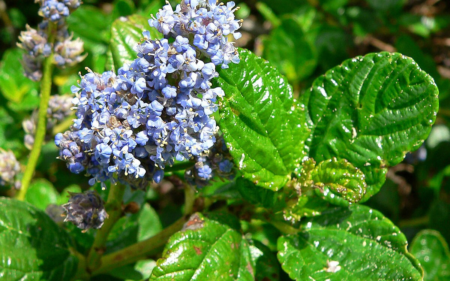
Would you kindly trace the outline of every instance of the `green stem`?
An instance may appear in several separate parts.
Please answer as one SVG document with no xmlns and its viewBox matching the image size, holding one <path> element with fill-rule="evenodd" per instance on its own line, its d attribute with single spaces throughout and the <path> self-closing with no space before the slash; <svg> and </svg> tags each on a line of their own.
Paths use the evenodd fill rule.
<svg viewBox="0 0 450 281">
<path fill-rule="evenodd" d="M 165 172 L 170 172 L 184 170 L 193 166 L 194 166 L 194 163 L 192 162 L 185 162 L 181 163 L 178 163 L 164 169 Z"/>
<path fill-rule="evenodd" d="M 188 218 L 188 216 L 184 216 L 173 224 L 156 235 L 146 240 L 137 243 L 116 252 L 104 256 L 101 260 L 101 265 L 99 268 L 92 272 L 92 276 L 98 275 L 104 273 L 106 273 L 115 268 L 119 268 L 120 267 L 137 261 L 146 258 L 147 256 L 155 254 L 157 250 L 161 247 L 165 245 L 169 238 L 175 233 L 181 230 Z"/>
<path fill-rule="evenodd" d="M 193 213 L 193 209 L 195 200 L 196 199 L 195 192 L 194 188 L 186 184 L 185 185 L 185 200 L 184 213 L 185 215 L 189 215 Z"/>
<path fill-rule="evenodd" d="M 85 257 L 74 249 L 73 248 L 69 248 L 70 251 L 72 255 L 77 257 L 78 261 L 77 271 L 75 277 L 71 280 L 89 280 L 90 278 L 90 276 L 86 270 L 86 261 Z"/>
<path fill-rule="evenodd" d="M 38 116 L 38 120 L 34 142 L 24 174 L 21 187 L 17 195 L 17 200 L 24 200 L 38 161 L 46 134 L 47 120 L 47 112 L 51 91 L 52 84 L 53 62 L 54 58 L 52 53 L 49 57 L 45 58 L 43 65 L 43 75 L 41 83 L 41 97 Z M 48 37 L 48 43 L 53 44 L 55 40 L 56 32 L 56 24 L 52 22 L 49 22 Z"/>
<path fill-rule="evenodd" d="M 59 133 L 62 133 L 70 128 L 73 123 L 73 121 L 75 118 L 75 116 L 71 115 L 53 128 L 52 134 L 55 135 Z"/>
<path fill-rule="evenodd" d="M 108 214 L 108 218 L 105 221 L 102 227 L 97 231 L 95 239 L 93 244 L 89 252 L 87 259 L 87 267 L 89 272 L 92 272 L 100 266 L 100 259 L 105 251 L 105 246 L 108 236 L 114 225 L 120 218 L 122 214 L 122 203 L 125 190 L 125 187 L 119 184 L 111 185 L 108 197 L 105 207 Z"/>
<path fill-rule="evenodd" d="M 269 222 L 281 232 L 285 234 L 296 234 L 300 232 L 301 232 L 301 230 L 293 227 L 286 223 L 279 221 L 274 220 Z"/>
<path fill-rule="evenodd" d="M 412 219 L 407 220 L 403 220 L 399 222 L 399 226 L 400 228 L 409 227 L 413 227 L 427 225 L 429 222 L 429 216 L 422 216 L 424 217 L 420 217 Z"/>
</svg>

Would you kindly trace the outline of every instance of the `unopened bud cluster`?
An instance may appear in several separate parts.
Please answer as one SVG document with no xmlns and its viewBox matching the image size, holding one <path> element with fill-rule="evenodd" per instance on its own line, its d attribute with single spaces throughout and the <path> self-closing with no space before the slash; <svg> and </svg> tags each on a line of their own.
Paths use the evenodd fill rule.
<svg viewBox="0 0 450 281">
<path fill-rule="evenodd" d="M 72 105 L 72 97 L 68 95 L 61 96 L 51 96 L 49 101 L 49 105 L 47 111 L 47 124 L 45 140 L 47 141 L 51 140 L 52 136 L 52 130 L 55 126 L 66 118 L 72 113 L 71 109 Z M 24 120 L 22 124 L 24 129 L 26 133 L 24 140 L 25 146 L 31 150 L 34 143 L 34 138 L 36 130 L 38 116 L 38 112 L 36 109 L 32 114 L 30 119 Z"/>
<path fill-rule="evenodd" d="M 42 61 L 51 54 L 53 49 L 54 55 L 54 63 L 61 67 L 70 66 L 82 61 L 86 57 L 82 55 L 83 51 L 83 42 L 78 39 L 73 41 L 69 33 L 64 19 L 75 9 L 80 5 L 81 1 L 77 0 L 36 0 L 41 6 L 38 14 L 45 18 L 39 25 L 37 29 L 34 29 L 29 26 L 20 34 L 18 46 L 26 51 L 23 57 L 22 64 L 24 68 L 25 74 L 28 78 L 34 81 L 39 81 L 42 76 Z M 57 27 L 55 39 L 55 43 L 48 42 L 49 34 L 49 22 L 53 22 Z"/>
<path fill-rule="evenodd" d="M 6 186 L 10 187 L 11 186 L 19 189 L 21 184 L 17 177 L 20 171 L 20 165 L 11 151 L 6 151 L 0 148 L 0 186 Z"/>
<path fill-rule="evenodd" d="M 64 221 L 67 222 L 69 221 L 74 223 L 78 228 L 86 230 L 92 228 L 96 229 L 101 228 L 104 222 L 108 215 L 105 210 L 103 201 L 99 194 L 95 191 L 90 190 L 83 193 L 70 193 L 70 198 L 67 204 L 62 205 L 66 212 L 66 217 Z"/>
<path fill-rule="evenodd" d="M 229 63 L 239 63 L 238 51 L 228 40 L 228 35 L 232 34 L 236 39 L 241 35 L 235 31 L 240 27 L 240 22 L 234 19 L 234 3 L 216 5 L 216 1 L 184 1 L 174 10 L 167 4 L 149 23 L 165 35 L 166 39 L 152 40 L 148 31 L 144 32 L 144 39 L 135 49 L 138 57 L 133 63 L 125 65 L 118 70 L 118 74 L 108 71 L 101 74 L 89 72 L 83 76 L 78 86 L 73 86 L 73 91 L 76 95 L 74 102 L 77 118 L 71 130 L 56 136 L 55 143 L 60 149 L 60 158 L 66 161 L 69 169 L 74 173 L 87 172 L 91 177 L 90 184 L 107 180 L 124 182 L 140 188 L 146 187 L 149 180 L 160 181 L 163 177 L 165 167 L 173 165 L 175 161 L 195 160 L 197 169 L 195 173 L 206 180 L 210 178 L 211 173 L 207 167 L 221 164 L 226 171 L 231 171 L 228 167 L 231 163 L 210 159 L 213 147 L 216 142 L 217 126 L 212 114 L 218 110 L 217 99 L 226 95 L 221 88 L 212 88 L 211 80 L 219 76 L 215 69 L 218 64 L 227 69 Z"/>
</svg>

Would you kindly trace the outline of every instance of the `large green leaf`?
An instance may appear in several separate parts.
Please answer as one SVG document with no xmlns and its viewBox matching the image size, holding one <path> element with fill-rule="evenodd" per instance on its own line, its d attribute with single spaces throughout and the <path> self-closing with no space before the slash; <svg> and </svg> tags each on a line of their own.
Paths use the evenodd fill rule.
<svg viewBox="0 0 450 281">
<path fill-rule="evenodd" d="M 413 255 L 419 260 L 424 270 L 425 275 L 424 278 L 425 281 L 441 281 L 450 280 L 450 254 L 448 246 L 445 240 L 438 231 L 430 230 L 423 230 L 414 238 L 410 250 Z"/>
<path fill-rule="evenodd" d="M 216 81 L 218 85 L 222 87 L 226 94 L 221 104 L 219 125 L 223 133 L 224 138 L 237 166 L 241 171 L 244 177 L 261 186 L 274 190 L 281 188 L 290 178 L 293 171 L 297 166 L 302 157 L 303 138 L 307 127 L 301 121 L 305 115 L 294 108 L 292 97 L 292 89 L 278 71 L 267 62 L 247 50 L 239 49 L 241 63 L 230 65 L 230 69 L 220 70 L 220 76 Z"/>
<path fill-rule="evenodd" d="M 4 198 L 0 198 L 0 246 L 0 275 L 2 280 L 53 280 L 51 281 L 69 280 L 74 276 L 77 268 L 78 261 L 76 257 L 72 256 L 69 249 L 71 246 L 70 239 L 66 233 L 60 228 L 43 212 L 27 203 L 15 200 Z"/>
<path fill-rule="evenodd" d="M 166 246 L 162 258 L 157 261 L 157 265 L 153 271 L 150 280 L 250 280 L 254 280 L 254 272 L 248 243 L 236 229 L 240 223 L 233 218 L 229 218 L 224 215 L 218 215 L 208 218 L 196 212 L 185 225 L 183 230 L 173 235 Z"/>
<path fill-rule="evenodd" d="M 264 43 L 264 57 L 266 58 L 272 63 L 292 82 L 298 82 L 309 76 L 314 70 L 317 64 L 317 53 L 313 45 L 302 30 L 302 28 L 298 21 L 292 18 L 285 18 L 281 20 L 281 24 L 273 30 L 269 38 Z"/>
<path fill-rule="evenodd" d="M 323 212 L 321 216 L 302 221 L 301 230 L 299 234 L 280 237 L 278 241 L 278 258 L 283 268 L 292 279 L 299 280 L 411 280 L 422 280 L 422 274 L 419 263 L 406 250 L 407 242 L 406 238 L 395 225 L 380 213 L 365 206 L 355 205 L 349 208 L 336 208 Z"/>
<path fill-rule="evenodd" d="M 367 190 L 363 200 L 367 199 L 378 191 L 384 182 L 387 168 L 402 161 L 406 152 L 417 149 L 428 135 L 435 120 L 438 108 L 438 90 L 432 78 L 420 69 L 413 60 L 400 54 L 383 52 L 347 60 L 314 81 L 312 88 L 303 95 L 301 101 L 307 113 L 308 126 L 311 131 L 305 146 L 308 156 L 320 162 L 334 157 L 347 160 L 354 166 L 360 169 L 366 175 Z"/>
<path fill-rule="evenodd" d="M 111 30 L 111 40 L 107 57 L 106 69 L 117 70 L 125 63 L 130 63 L 137 58 L 137 54 L 134 48 L 144 38 L 142 34 L 146 30 L 150 31 L 150 35 L 152 39 L 159 39 L 163 36 L 156 30 L 148 25 L 148 19 L 139 15 L 133 15 L 129 17 L 117 19 L 112 25 Z"/>
</svg>

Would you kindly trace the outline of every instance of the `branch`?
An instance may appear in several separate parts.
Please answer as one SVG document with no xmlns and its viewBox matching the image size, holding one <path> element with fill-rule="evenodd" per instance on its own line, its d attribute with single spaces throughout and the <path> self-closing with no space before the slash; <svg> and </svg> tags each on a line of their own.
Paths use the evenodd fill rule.
<svg viewBox="0 0 450 281">
<path fill-rule="evenodd" d="M 175 233 L 181 230 L 184 224 L 187 220 L 189 216 L 184 216 L 173 224 L 156 235 L 146 240 L 137 243 L 118 251 L 114 253 L 109 254 L 105 256 L 101 259 L 101 265 L 99 268 L 92 272 L 92 277 L 93 276 L 108 272 L 111 270 L 137 261 L 155 253 L 160 247 L 164 246 L 170 237 Z"/>
</svg>

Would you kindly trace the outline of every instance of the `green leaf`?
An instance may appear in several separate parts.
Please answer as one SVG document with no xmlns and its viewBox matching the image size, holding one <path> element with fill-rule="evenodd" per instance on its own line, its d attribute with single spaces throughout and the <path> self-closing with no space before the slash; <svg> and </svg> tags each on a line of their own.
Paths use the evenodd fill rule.
<svg viewBox="0 0 450 281">
<path fill-rule="evenodd" d="M 254 269 L 252 263 L 248 242 L 242 236 L 233 226 L 240 223 L 234 218 L 229 218 L 222 215 L 215 215 L 208 218 L 198 213 L 192 216 L 181 231 L 173 235 L 166 246 L 162 258 L 157 261 L 157 265 L 154 269 L 150 280 L 254 280 Z"/>
<path fill-rule="evenodd" d="M 255 240 L 249 241 L 250 247 L 250 251 L 251 257 L 253 261 L 255 269 L 255 279 L 253 280 L 260 281 L 274 281 L 279 280 L 280 274 L 280 267 L 276 257 L 274 253 L 270 251 L 270 249 L 266 246 L 260 242 Z"/>
<path fill-rule="evenodd" d="M 67 18 L 69 30 L 73 32 L 75 38 L 79 37 L 83 40 L 85 48 L 89 54 L 104 54 L 107 49 L 107 44 L 110 39 L 110 26 L 112 22 L 112 19 L 110 15 L 106 15 L 102 10 L 90 5 L 82 5 Z"/>
<path fill-rule="evenodd" d="M 376 10 L 378 10 L 382 12 L 390 12 L 398 10 L 400 10 L 403 5 L 405 4 L 406 0 L 366 0 L 371 7 Z"/>
<path fill-rule="evenodd" d="M 115 18 L 124 17 L 129 16 L 133 14 L 135 10 L 135 5 L 133 1 L 131 0 L 115 0 L 113 6 L 114 4 L 114 8 L 112 14 L 114 19 Z"/>
<path fill-rule="evenodd" d="M 0 234 L 0 276 L 5 280 L 46 280 L 51 281 L 70 280 L 75 274 L 78 262 L 77 258 L 71 255 L 70 248 L 71 247 L 70 238 L 65 231 L 60 228 L 43 212 L 27 203 L 11 199 L 4 198 L 0 198 Z"/>
<path fill-rule="evenodd" d="M 139 212 L 135 214 L 128 214 L 120 219 L 114 226 L 108 237 L 107 246 L 107 252 L 110 253 L 131 245 L 139 241 L 142 241 L 155 235 L 163 229 L 157 213 L 147 202 L 141 208 Z"/>
<path fill-rule="evenodd" d="M 262 189 L 257 186 L 250 181 L 239 176 L 236 180 L 236 186 L 239 192 L 243 198 L 253 204 L 259 204 L 266 208 L 272 208 L 275 206 L 277 198 L 277 193 L 271 190 L 267 189 Z"/>
<path fill-rule="evenodd" d="M 221 103 L 219 124 L 228 147 L 236 165 L 241 171 L 244 177 L 259 185 L 269 189 L 276 190 L 282 187 L 290 178 L 293 171 L 297 166 L 303 155 L 301 150 L 303 146 L 302 140 L 305 134 L 306 126 L 302 124 L 303 114 L 296 110 L 292 100 L 292 89 L 278 71 L 265 61 L 247 50 L 239 49 L 241 63 L 233 64 L 227 69 L 219 71 L 220 75 L 215 82 L 222 87 L 226 95 Z"/>
<path fill-rule="evenodd" d="M 152 28 L 148 25 L 148 18 L 138 15 L 133 15 L 127 18 L 119 18 L 112 24 L 111 31 L 111 40 L 109 50 L 110 54 L 107 55 L 107 70 L 112 64 L 116 71 L 126 63 L 130 63 L 137 58 L 137 54 L 134 48 L 144 38 L 142 32 L 146 30 L 150 31 L 150 35 L 152 39 L 161 39 L 162 35 L 156 29 Z"/>
<path fill-rule="evenodd" d="M 299 23 L 294 18 L 283 18 L 279 26 L 273 30 L 269 38 L 264 43 L 264 57 L 270 61 L 275 66 L 287 77 L 289 81 L 295 83 L 303 80 L 312 74 L 317 64 L 317 54 L 313 44 L 307 37 Z"/>
<path fill-rule="evenodd" d="M 27 202 L 44 211 L 49 204 L 57 204 L 59 195 L 58 193 L 51 183 L 44 179 L 40 179 L 33 182 L 30 186 L 27 192 L 25 200 Z"/>
<path fill-rule="evenodd" d="M 0 89 L 1 93 L 6 99 L 14 104 L 20 104 L 26 96 L 37 96 L 38 83 L 32 81 L 25 77 L 23 68 L 20 62 L 22 59 L 23 52 L 19 49 L 14 49 L 7 50 L 4 54 L 0 63 Z"/>
<path fill-rule="evenodd" d="M 347 201 L 352 203 L 359 202 L 365 193 L 366 187 L 365 178 L 364 174 L 345 159 L 338 160 L 334 158 L 322 162 L 310 173 L 315 186 L 316 194 L 323 197 L 328 202 L 332 203 L 336 196 L 341 197 Z"/>
<path fill-rule="evenodd" d="M 430 230 L 423 230 L 417 234 L 413 241 L 410 249 L 411 253 L 418 259 L 422 266 L 425 274 L 424 279 L 426 281 L 441 281 L 450 280 L 450 254 L 448 246 L 445 240 L 438 231 Z"/>
<path fill-rule="evenodd" d="M 301 99 L 302 107 L 306 110 L 308 125 L 311 133 L 306 142 L 305 149 L 308 156 L 318 162 L 334 158 L 348 160 L 353 166 L 360 169 L 366 175 L 367 191 L 362 200 L 365 201 L 378 191 L 384 182 L 387 167 L 395 165 L 402 161 L 406 152 L 417 149 L 428 135 L 435 120 L 438 108 L 438 90 L 432 78 L 420 69 L 413 60 L 400 54 L 383 52 L 371 54 L 346 61 L 315 80 L 310 91 L 305 92 Z"/>
<path fill-rule="evenodd" d="M 406 238 L 395 225 L 380 213 L 365 206 L 354 205 L 349 208 L 338 208 L 330 209 L 318 217 L 302 221 L 301 227 L 303 231 L 298 234 L 280 237 L 278 241 L 278 258 L 283 268 L 293 280 L 418 280 L 422 280 L 422 272 L 419 264 L 410 253 L 406 251 L 407 242 Z"/>
<path fill-rule="evenodd" d="M 440 232 L 445 239 L 446 239 L 447 243 L 450 243 L 450 225 L 447 223 L 450 219 L 450 204 L 442 199 L 438 199 L 433 202 L 430 208 L 429 213 L 429 221 L 428 228 L 436 230 Z M 446 185 L 441 185 L 444 186 Z"/>
</svg>

